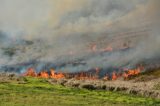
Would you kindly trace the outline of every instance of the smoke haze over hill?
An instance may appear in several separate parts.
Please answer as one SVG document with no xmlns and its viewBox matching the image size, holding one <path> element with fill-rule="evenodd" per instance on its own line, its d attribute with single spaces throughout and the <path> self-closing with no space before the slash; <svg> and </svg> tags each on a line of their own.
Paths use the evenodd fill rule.
<svg viewBox="0 0 160 106">
<path fill-rule="evenodd" d="M 60 70 L 77 71 L 82 70 L 86 70 L 97 67 L 107 68 L 108 67 L 117 67 L 134 65 L 137 63 L 146 59 L 159 58 L 160 49 L 159 20 L 160 15 L 159 10 L 160 0 L 92 0 L 44 0 L 46 1 L 32 0 L 29 1 L 25 0 L 16 0 L 12 1 L 8 0 L 0 0 L 0 66 L 9 65 L 13 65 L 17 64 L 26 63 L 35 60 L 41 63 L 51 63 L 55 65 L 59 63 L 69 63 L 72 61 L 84 62 L 86 64 L 75 66 L 69 64 L 59 68 Z M 113 53 L 92 53 L 92 45 L 96 45 L 95 49 L 97 51 L 110 46 L 114 49 Z M 118 50 L 125 45 L 131 47 L 125 51 Z"/>
</svg>

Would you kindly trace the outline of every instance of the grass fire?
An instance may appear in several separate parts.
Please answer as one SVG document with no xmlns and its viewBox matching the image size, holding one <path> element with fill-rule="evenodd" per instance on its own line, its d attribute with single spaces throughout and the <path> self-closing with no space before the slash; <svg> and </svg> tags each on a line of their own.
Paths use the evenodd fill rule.
<svg viewBox="0 0 160 106">
<path fill-rule="evenodd" d="M 160 19 L 160 0 L 27 0 L 0 0 L 0 106 L 137 106 L 160 106 Z"/>
<path fill-rule="evenodd" d="M 110 77 L 108 74 L 106 74 L 102 77 L 98 74 L 100 74 L 100 70 L 101 69 L 97 68 L 91 71 L 84 72 L 68 73 L 62 73 L 64 72 L 57 73 L 59 72 L 55 73 L 57 72 L 53 69 L 50 69 L 50 72 L 46 71 L 40 71 L 38 74 L 34 68 L 28 68 L 25 73 L 21 74 L 24 76 L 27 76 L 41 78 L 46 78 L 46 79 L 50 78 L 57 79 L 61 79 L 65 78 L 69 79 L 73 78 L 79 80 L 97 80 L 101 79 L 106 80 L 117 80 L 119 78 L 124 78 L 122 79 L 126 80 L 134 76 L 138 76 L 141 72 L 143 69 L 143 67 L 139 67 L 136 69 L 126 70 L 122 73 L 116 73 L 115 71 L 111 73 Z"/>
</svg>

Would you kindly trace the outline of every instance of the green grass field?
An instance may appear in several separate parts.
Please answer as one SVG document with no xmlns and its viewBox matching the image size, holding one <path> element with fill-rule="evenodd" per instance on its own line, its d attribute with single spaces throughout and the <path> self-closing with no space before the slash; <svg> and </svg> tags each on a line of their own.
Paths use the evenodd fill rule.
<svg viewBox="0 0 160 106">
<path fill-rule="evenodd" d="M 158 106 L 160 105 L 160 100 L 150 99 L 152 98 L 146 98 L 130 95 L 120 93 L 116 92 L 100 91 L 91 91 L 83 89 L 69 88 L 58 85 L 52 85 L 48 83 L 45 79 L 27 78 L 26 79 L 27 83 L 25 84 L 20 84 L 16 81 L 0 83 L 0 106 L 136 106 L 155 106 L 153 105 Z"/>
</svg>

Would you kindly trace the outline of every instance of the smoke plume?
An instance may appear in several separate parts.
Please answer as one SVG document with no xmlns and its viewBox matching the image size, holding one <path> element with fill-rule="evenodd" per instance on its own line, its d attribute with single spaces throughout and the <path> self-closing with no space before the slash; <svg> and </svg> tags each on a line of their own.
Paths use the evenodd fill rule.
<svg viewBox="0 0 160 106">
<path fill-rule="evenodd" d="M 87 70 L 98 67 L 104 68 L 113 67 L 129 67 L 150 59 L 159 58 L 160 47 L 159 26 L 159 20 L 160 16 L 159 11 L 159 0 L 113 0 L 82 0 L 78 1 L 74 0 L 47 0 L 43 1 L 35 0 L 16 0 L 12 1 L 8 0 L 0 0 L 0 66 L 16 66 L 16 65 L 29 67 L 34 66 L 40 69 L 46 67 L 54 67 L 58 70 L 69 71 L 76 71 Z M 113 47 L 113 52 L 101 52 L 101 50 L 108 47 Z M 92 50 L 94 45 L 96 50 Z"/>
</svg>

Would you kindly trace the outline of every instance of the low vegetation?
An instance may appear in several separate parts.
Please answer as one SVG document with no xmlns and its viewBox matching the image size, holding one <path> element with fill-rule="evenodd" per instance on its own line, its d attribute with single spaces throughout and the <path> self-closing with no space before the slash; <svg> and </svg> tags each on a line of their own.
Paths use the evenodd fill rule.
<svg viewBox="0 0 160 106">
<path fill-rule="evenodd" d="M 160 78 L 160 69 L 155 69 L 157 70 L 153 69 L 155 70 L 149 70 L 138 75 L 138 76 L 131 78 L 138 82 L 138 81 L 142 82 L 140 81 L 144 82 L 149 81 Z"/>
<path fill-rule="evenodd" d="M 19 79 L 10 81 L 5 81 L 0 83 L 0 106 L 116 106 L 132 106 L 137 105 L 152 106 L 156 106 L 160 105 L 160 100 L 149 98 L 140 97 L 132 95 L 124 94 L 117 92 L 104 91 L 96 90 L 90 90 L 74 88 L 65 87 L 60 85 L 53 85 L 49 84 L 47 80 L 44 79 L 32 78 L 27 77 L 20 80 Z"/>
<path fill-rule="evenodd" d="M 154 88 L 156 90 L 160 90 L 160 83 L 159 83 L 155 85 Z"/>
</svg>

